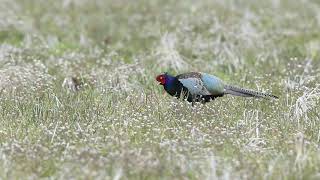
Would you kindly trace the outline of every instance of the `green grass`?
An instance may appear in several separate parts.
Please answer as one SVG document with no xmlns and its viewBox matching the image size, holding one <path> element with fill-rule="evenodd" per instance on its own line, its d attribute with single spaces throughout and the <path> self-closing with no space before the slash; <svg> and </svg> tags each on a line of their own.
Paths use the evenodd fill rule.
<svg viewBox="0 0 320 180">
<path fill-rule="evenodd" d="M 320 4 L 316 1 L 265 1 L 205 0 L 201 1 L 145 0 L 133 1 L 125 0 L 67 1 L 3 0 L 0 5 L 0 179 L 217 179 L 318 179 L 320 175 L 320 128 L 319 124 L 320 74 L 319 68 L 320 62 Z M 168 96 L 155 80 L 155 76 L 165 71 L 175 74 L 190 71 L 199 71 L 214 74 L 231 84 L 273 93 L 280 96 L 280 100 L 272 101 L 225 96 L 205 105 L 198 104 L 194 107 L 187 103 Z M 78 93 L 68 89 L 62 82 L 67 81 L 74 76 L 84 84 Z"/>
</svg>

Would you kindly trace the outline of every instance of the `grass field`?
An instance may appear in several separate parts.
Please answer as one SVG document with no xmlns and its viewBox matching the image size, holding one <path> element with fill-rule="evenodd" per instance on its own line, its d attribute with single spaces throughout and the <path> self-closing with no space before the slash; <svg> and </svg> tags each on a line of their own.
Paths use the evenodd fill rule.
<svg viewBox="0 0 320 180">
<path fill-rule="evenodd" d="M 315 0 L 272 0 L 268 1 L 242 0 L 204 0 L 200 1 L 150 0 L 0 0 L 0 179 L 210 179 L 320 179 L 320 173 L 320 83 L 320 2 Z M 186 102 L 169 97 L 155 80 L 155 76 L 165 71 L 175 74 L 191 71 L 198 71 L 214 74 L 231 84 L 272 93 L 281 97 L 273 101 L 226 96 L 204 105 L 198 104 L 194 107 Z M 83 83 L 80 91 L 74 92 L 67 87 L 71 77 L 75 77 Z M 67 84 L 62 85 L 65 79 Z"/>
</svg>

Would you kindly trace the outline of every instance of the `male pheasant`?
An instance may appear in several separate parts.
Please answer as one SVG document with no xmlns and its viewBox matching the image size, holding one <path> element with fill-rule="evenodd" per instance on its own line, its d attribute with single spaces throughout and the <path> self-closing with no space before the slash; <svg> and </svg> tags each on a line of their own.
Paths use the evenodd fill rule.
<svg viewBox="0 0 320 180">
<path fill-rule="evenodd" d="M 220 79 L 216 76 L 200 72 L 190 72 L 182 74 L 175 76 L 170 75 L 167 73 L 161 74 L 156 77 L 156 79 L 160 84 L 164 86 L 165 91 L 172 96 L 179 98 L 181 97 L 192 103 L 196 102 L 200 102 L 205 103 L 215 99 L 215 98 L 225 96 L 223 95 L 229 94 L 237 96 L 248 97 L 263 98 L 268 99 L 272 98 L 274 99 L 278 99 L 278 97 L 274 95 L 255 91 L 234 86 L 226 84 Z"/>
</svg>

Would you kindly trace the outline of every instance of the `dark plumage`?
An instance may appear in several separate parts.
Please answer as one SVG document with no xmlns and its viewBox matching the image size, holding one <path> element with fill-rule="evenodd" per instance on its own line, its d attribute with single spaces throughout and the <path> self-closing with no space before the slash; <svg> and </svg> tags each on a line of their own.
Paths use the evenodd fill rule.
<svg viewBox="0 0 320 180">
<path fill-rule="evenodd" d="M 210 101 L 218 97 L 222 97 L 226 94 L 230 94 L 232 95 L 245 97 L 266 98 L 266 99 L 273 98 L 277 99 L 279 97 L 269 94 L 255 91 L 247 89 L 241 88 L 235 86 L 227 85 L 221 80 L 217 77 L 209 74 L 198 72 L 190 72 L 174 76 L 172 76 L 167 73 L 161 74 L 156 77 L 156 80 L 161 83 L 159 84 L 164 86 L 165 91 L 172 96 L 179 98 L 181 97 L 192 103 L 196 102 L 200 102 L 205 103 Z"/>
</svg>

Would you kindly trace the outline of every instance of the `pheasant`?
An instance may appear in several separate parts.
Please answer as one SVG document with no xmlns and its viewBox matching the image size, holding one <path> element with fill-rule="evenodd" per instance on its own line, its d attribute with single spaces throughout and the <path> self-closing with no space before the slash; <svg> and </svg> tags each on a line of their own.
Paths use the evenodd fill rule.
<svg viewBox="0 0 320 180">
<path fill-rule="evenodd" d="M 175 76 L 173 76 L 167 73 L 161 74 L 156 77 L 156 79 L 164 88 L 166 92 L 172 96 L 185 99 L 193 104 L 196 102 L 200 102 L 205 103 L 215 99 L 215 98 L 224 96 L 224 95 L 228 94 L 236 96 L 247 97 L 263 98 L 268 99 L 278 99 L 278 97 L 274 95 L 260 92 L 252 90 L 242 88 L 226 84 L 222 80 L 215 76 L 206 73 L 198 72 L 190 72 L 182 74 Z"/>
</svg>

